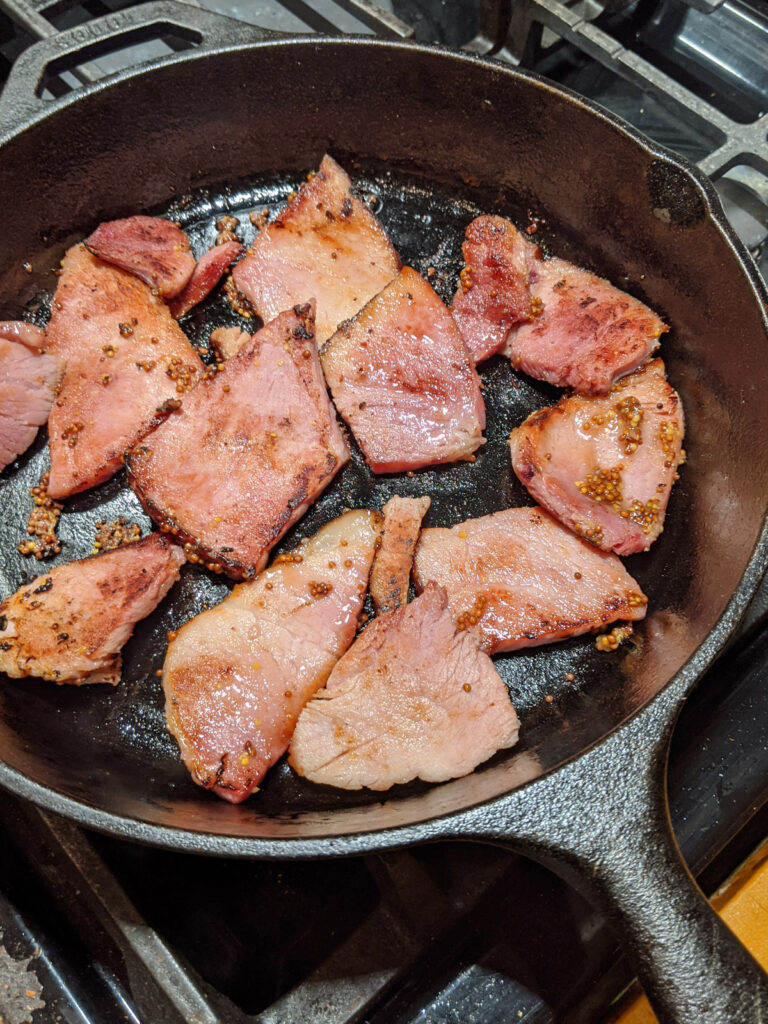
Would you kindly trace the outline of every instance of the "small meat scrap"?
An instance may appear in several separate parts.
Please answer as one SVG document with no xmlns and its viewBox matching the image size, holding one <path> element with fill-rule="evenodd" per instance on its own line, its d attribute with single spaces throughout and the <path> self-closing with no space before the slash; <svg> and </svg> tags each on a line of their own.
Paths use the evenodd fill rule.
<svg viewBox="0 0 768 1024">
<path fill-rule="evenodd" d="M 423 529 L 414 560 L 414 578 L 420 590 L 432 580 L 445 588 L 458 628 L 477 631 L 483 649 L 490 654 L 553 642 L 603 627 L 617 620 L 644 619 L 648 600 L 617 557 L 597 550 L 561 525 L 541 508 L 513 508 L 447 528 Z"/>
<path fill-rule="evenodd" d="M 141 535 L 141 530 L 138 524 L 126 522 L 125 517 L 120 516 L 117 520 L 109 522 L 102 520 L 96 522 L 95 526 L 96 532 L 93 545 L 94 552 L 112 550 L 140 539 Z"/>
<path fill-rule="evenodd" d="M 430 506 L 432 500 L 427 496 L 415 498 L 394 496 L 383 506 L 384 522 L 381 543 L 374 560 L 370 583 L 370 590 L 377 615 L 396 609 L 407 602 L 409 582 L 412 563 L 422 521 Z"/>
<path fill-rule="evenodd" d="M 154 520 L 184 543 L 191 558 L 238 579 L 250 578 L 265 565 L 270 549 L 305 511 L 350 457 L 327 393 L 315 347 L 311 303 L 285 312 L 255 334 L 237 354 L 213 370 L 187 395 L 181 409 L 125 456 L 129 482 Z"/>
<path fill-rule="evenodd" d="M 477 371 L 449 311 L 430 286 L 417 272 L 407 266 L 386 288 L 340 328 L 321 350 L 322 365 L 337 408 L 351 429 L 374 473 L 401 472 L 435 464 L 471 459 L 476 449 L 484 443 L 485 410 Z"/>
<path fill-rule="evenodd" d="M 196 263 L 192 275 L 182 291 L 168 302 L 172 315 L 177 319 L 181 318 L 210 294 L 231 265 L 245 250 L 243 245 L 236 241 L 230 241 L 209 249 Z"/>
<path fill-rule="evenodd" d="M 0 322 L 0 472 L 33 443 L 40 427 L 47 421 L 63 371 L 61 363 L 55 356 L 41 352 L 42 331 L 33 325 L 20 322 Z"/>
<path fill-rule="evenodd" d="M 165 219 L 146 216 L 133 216 L 128 218 L 102 223 L 85 241 L 86 248 L 94 255 L 134 275 L 167 299 L 173 298 L 185 288 L 195 269 L 195 261 L 188 238 L 178 225 Z"/>
<path fill-rule="evenodd" d="M 179 548 L 157 533 L 132 544 L 58 567 L 32 581 L 0 604 L 0 670 L 15 678 L 34 676 L 64 684 L 118 683 L 121 671 L 121 650 L 137 623 L 153 611 L 177 579 L 185 557 Z"/>
<path fill-rule="evenodd" d="M 535 278 L 530 278 L 534 318 L 511 332 L 506 349 L 513 366 L 536 378 L 586 394 L 606 394 L 616 380 L 642 366 L 658 346 L 660 335 L 669 329 L 654 312 L 641 302 L 616 288 L 607 281 L 562 259 L 539 260 Z"/>
<path fill-rule="evenodd" d="M 540 258 L 537 247 L 527 240 L 510 221 L 498 216 L 479 216 L 468 225 L 462 247 L 465 263 L 451 308 L 452 315 L 476 364 L 502 349 L 511 329 L 521 323 L 532 320 L 539 306 L 531 301 L 530 279 L 535 277 Z"/>
<path fill-rule="evenodd" d="M 666 380 L 663 360 L 656 358 L 641 370 L 622 378 L 605 397 L 564 396 L 556 405 L 535 412 L 510 434 L 513 470 L 535 499 L 564 524 L 601 549 L 627 555 L 648 549 L 662 532 L 667 504 L 683 458 L 684 415 L 679 396 Z"/>
<path fill-rule="evenodd" d="M 353 640 L 379 533 L 379 514 L 359 509 L 332 521 L 290 553 L 277 557 L 272 566 L 251 582 L 239 585 L 216 607 L 197 616 L 177 631 L 168 648 L 163 671 L 167 725 L 179 744 L 184 762 L 197 784 L 236 804 L 255 791 L 269 767 L 285 753 L 301 708 L 328 677 L 335 663 Z"/>
<path fill-rule="evenodd" d="M 230 327 L 220 327 L 213 330 L 210 336 L 210 343 L 217 357 L 222 361 L 228 359 L 235 354 L 251 339 L 252 335 L 236 326 Z"/>
<path fill-rule="evenodd" d="M 317 173 L 311 176 L 276 219 L 258 233 L 249 252 L 233 271 L 233 281 L 266 323 L 281 311 L 314 298 L 317 304 L 316 325 L 318 346 L 327 341 L 341 322 L 352 316 L 398 274 L 400 260 L 380 222 L 361 200 L 351 194 L 351 179 L 332 158 L 326 154 Z"/>
<path fill-rule="evenodd" d="M 49 474 L 45 473 L 36 486 L 30 489 L 30 495 L 33 499 L 33 508 L 29 516 L 26 531 L 30 539 L 21 540 L 16 549 L 24 556 L 33 555 L 38 561 L 52 556 L 61 552 L 61 542 L 58 537 L 56 531 L 63 507 L 61 503 L 51 500 L 47 490 Z"/>
<path fill-rule="evenodd" d="M 49 419 L 51 466 L 49 492 L 55 498 L 65 497 L 101 483 L 114 474 L 122 464 L 122 454 L 168 415 L 170 402 L 177 402 L 203 371 L 203 365 L 168 310 L 167 304 L 139 279 L 91 255 L 83 245 L 76 245 L 65 254 L 47 333 L 47 351 L 64 362 L 65 370 L 60 391 Z"/>
<path fill-rule="evenodd" d="M 324 689 L 315 694 L 300 715 L 290 748 L 290 765 L 310 781 L 352 790 L 363 788 L 381 790 L 419 778 L 434 783 L 466 775 L 501 749 L 511 747 L 518 741 L 519 722 L 505 686 L 488 656 L 478 650 L 476 638 L 455 628 L 445 591 L 431 583 L 418 599 L 371 623 L 336 665 Z"/>
</svg>

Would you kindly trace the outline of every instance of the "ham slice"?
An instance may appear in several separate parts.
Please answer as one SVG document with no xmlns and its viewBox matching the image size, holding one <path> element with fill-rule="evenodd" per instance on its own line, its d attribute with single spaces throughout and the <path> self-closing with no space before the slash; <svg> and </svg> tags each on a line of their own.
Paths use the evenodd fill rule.
<svg viewBox="0 0 768 1024">
<path fill-rule="evenodd" d="M 1 322 L 0 327 L 0 471 L 26 450 L 34 440 L 40 427 L 47 421 L 63 371 L 62 365 L 55 356 L 42 353 L 39 346 L 44 333 L 32 325 L 22 322 Z"/>
<path fill-rule="evenodd" d="M 168 300 L 179 294 L 193 275 L 195 263 L 188 237 L 177 224 L 160 218 L 145 216 L 133 216 L 128 218 L 102 223 L 85 241 L 86 248 L 94 255 L 136 276 Z"/>
<path fill-rule="evenodd" d="M 185 546 L 192 560 L 202 560 L 208 567 L 240 579 L 251 577 L 265 565 L 270 549 L 304 512 L 348 459 L 349 454 L 328 397 L 314 343 L 312 309 L 311 304 L 285 312 L 254 335 L 239 352 L 209 374 L 186 397 L 180 410 L 125 456 L 129 482 L 162 530 L 172 532 Z"/>
<path fill-rule="evenodd" d="M 180 549 L 158 534 L 152 534 L 136 542 L 55 568 L 24 586 L 0 605 L 0 670 L 15 678 L 37 676 L 64 684 L 119 683 L 121 669 L 121 649 L 131 635 L 135 624 L 153 611 L 177 579 L 185 557 Z"/>
<path fill-rule="evenodd" d="M 466 775 L 500 749 L 516 744 L 520 725 L 505 686 L 489 657 L 478 650 L 474 637 L 456 629 L 444 590 L 431 583 L 415 601 L 373 621 L 335 667 L 324 689 L 315 694 L 300 715 L 290 748 L 290 763 L 297 772 L 315 782 L 352 790 L 364 787 L 380 791 L 418 777 L 433 783 Z"/>
<path fill-rule="evenodd" d="M 626 555 L 648 549 L 662 531 L 668 499 L 681 462 L 684 419 L 679 396 L 666 380 L 663 361 L 655 359 L 643 369 L 620 380 L 606 397 L 575 396 L 563 398 L 554 406 L 537 411 L 510 434 L 513 469 L 533 497 L 568 527 L 602 549 Z"/>
<path fill-rule="evenodd" d="M 49 419 L 51 469 L 48 491 L 52 498 L 65 497 L 101 483 L 121 467 L 123 453 L 161 421 L 202 372 L 204 367 L 162 300 L 137 278 L 92 256 L 81 244 L 66 253 L 47 331 L 47 352 L 61 360 L 65 368 L 61 389 Z"/>
<path fill-rule="evenodd" d="M 616 380 L 642 366 L 658 346 L 660 335 L 669 329 L 656 314 L 641 302 L 616 288 L 607 281 L 562 259 L 540 260 L 530 279 L 534 319 L 511 331 L 506 348 L 513 366 L 536 378 L 586 394 L 605 394 Z"/>
<path fill-rule="evenodd" d="M 340 328 L 321 351 L 322 365 L 337 408 L 352 430 L 371 468 L 377 473 L 401 472 L 435 464 L 470 459 L 484 440 L 485 412 L 478 375 L 447 307 L 420 275 L 407 266 L 385 289 Z"/>
<path fill-rule="evenodd" d="M 498 216 L 479 216 L 468 225 L 462 247 L 465 263 L 451 308 L 452 315 L 475 362 L 479 363 L 501 350 L 513 326 L 533 320 L 529 280 L 535 276 L 540 257 L 537 247 L 525 238 L 510 221 Z"/>
<path fill-rule="evenodd" d="M 233 261 L 239 257 L 245 250 L 241 242 L 231 241 L 209 249 L 197 262 L 189 280 L 181 292 L 168 302 L 172 315 L 178 319 L 185 315 L 195 306 L 205 299 L 216 286 Z"/>
<path fill-rule="evenodd" d="M 645 617 L 647 600 L 638 585 L 614 554 L 602 553 L 573 534 L 540 508 L 514 508 L 476 519 L 472 519 L 451 528 L 435 528 L 422 531 L 414 562 L 414 576 L 419 590 L 432 581 L 446 588 L 451 609 L 460 629 L 476 629 L 483 649 L 490 654 L 548 643 L 603 627 L 617 620 L 637 620 Z"/>
<path fill-rule="evenodd" d="M 221 359 L 225 360 L 237 353 L 252 337 L 250 333 L 236 326 L 230 327 L 220 327 L 213 330 L 210 336 L 210 344 Z"/>
<path fill-rule="evenodd" d="M 378 514 L 361 510 L 347 513 L 330 523 L 288 555 L 281 556 L 254 581 L 237 586 L 218 606 L 196 617 L 179 630 L 169 645 L 162 674 L 168 727 L 177 740 L 185 763 L 197 784 L 236 804 L 255 791 L 267 770 L 286 750 L 301 708 L 327 678 L 337 660 L 353 640 L 379 532 Z"/>
<path fill-rule="evenodd" d="M 319 346 L 332 335 L 340 323 L 353 315 L 398 274 L 400 260 L 381 224 L 363 202 L 351 193 L 351 182 L 347 174 L 331 157 L 325 155 L 317 173 L 308 180 L 273 222 L 258 233 L 248 254 L 233 270 L 233 281 L 265 322 L 294 305 L 315 298 L 317 305 L 317 337 Z"/>
<path fill-rule="evenodd" d="M 411 568 L 422 521 L 430 506 L 432 500 L 427 496 L 415 498 L 394 496 L 383 506 L 384 524 L 381 543 L 374 560 L 370 583 L 370 590 L 377 615 L 394 610 L 407 602 Z"/>
</svg>

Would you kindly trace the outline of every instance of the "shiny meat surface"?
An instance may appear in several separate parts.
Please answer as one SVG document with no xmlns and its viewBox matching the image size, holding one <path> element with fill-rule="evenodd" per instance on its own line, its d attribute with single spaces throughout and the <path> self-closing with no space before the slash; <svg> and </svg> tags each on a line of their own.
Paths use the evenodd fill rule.
<svg viewBox="0 0 768 1024">
<path fill-rule="evenodd" d="M 40 427 L 47 421 L 63 371 L 60 361 L 54 356 L 42 353 L 39 347 L 30 347 L 23 339 L 29 334 L 32 341 L 38 340 L 33 332 L 40 330 L 24 323 L 14 324 L 0 323 L 0 471 L 26 450 L 34 440 Z"/>
<path fill-rule="evenodd" d="M 407 266 L 394 281 L 337 331 L 321 350 L 322 365 L 337 408 L 352 430 L 371 468 L 377 473 L 401 472 L 435 464 L 473 458 L 472 454 L 483 442 L 485 411 L 477 373 L 449 311 L 425 280 Z"/>
<path fill-rule="evenodd" d="M 513 470 L 535 499 L 571 529 L 600 548 L 624 555 L 647 550 L 663 529 L 667 503 L 680 464 L 684 425 L 683 409 L 678 395 L 666 380 L 662 359 L 654 359 L 646 368 L 620 380 L 606 397 L 571 396 L 561 399 L 557 405 L 537 411 L 510 434 Z"/>
<path fill-rule="evenodd" d="M 85 241 L 86 248 L 94 255 L 136 276 L 168 300 L 179 294 L 193 275 L 195 263 L 188 237 L 178 225 L 164 219 L 146 216 L 133 216 L 128 218 L 102 223 Z"/>
<path fill-rule="evenodd" d="M 0 321 L 0 338 L 22 344 L 31 350 L 42 350 L 45 345 L 45 332 L 39 327 L 24 321 Z"/>
<path fill-rule="evenodd" d="M 264 566 L 271 548 L 317 497 L 348 459 L 348 450 L 328 397 L 314 343 L 312 309 L 310 304 L 285 312 L 259 331 L 237 354 L 222 364 L 218 373 L 214 368 L 186 397 L 181 409 L 125 456 L 129 482 L 160 527 L 175 534 L 193 559 L 239 579 L 250 578 Z"/>
<path fill-rule="evenodd" d="M 334 520 L 288 555 L 280 557 L 254 581 L 236 587 L 218 606 L 194 618 L 179 630 L 169 646 L 163 670 L 167 722 L 195 782 L 238 804 L 255 790 L 269 767 L 285 753 L 301 708 L 317 689 L 324 684 L 335 663 L 353 640 L 379 532 L 377 512 L 351 511 Z"/>
<path fill-rule="evenodd" d="M 83 245 L 76 245 L 65 255 L 46 336 L 46 351 L 61 360 L 65 369 L 61 389 L 49 418 L 51 469 L 48 491 L 52 498 L 61 498 L 96 485 L 111 477 L 121 465 L 123 453 L 167 415 L 166 402 L 177 402 L 202 372 L 202 363 L 171 315 L 165 302 L 134 276 L 92 256 Z"/>
<path fill-rule="evenodd" d="M 431 580 L 446 588 L 450 608 L 460 628 L 477 631 L 484 651 L 493 653 L 540 645 L 601 628 L 617 620 L 643 619 L 648 601 L 616 555 L 600 552 L 573 534 L 540 508 L 513 508 L 480 518 L 468 520 L 449 529 L 439 528 L 422 530 L 414 562 L 414 576 L 419 590 Z"/>
<path fill-rule="evenodd" d="M 413 602 L 372 622 L 337 664 L 323 690 L 319 691 L 301 712 L 291 745 L 290 764 L 302 775 L 315 782 L 353 790 L 365 787 L 379 791 L 418 778 L 433 783 L 466 775 L 500 749 L 516 744 L 520 725 L 505 686 L 488 656 L 479 651 L 474 636 L 456 630 L 444 589 L 431 585 Z"/>
<path fill-rule="evenodd" d="M 103 553 L 58 567 L 32 581 L 0 604 L 0 670 L 15 678 L 33 676 L 68 684 L 101 683 L 119 683 L 121 668 L 121 649 L 131 635 L 135 624 L 153 611 L 177 579 L 185 557 L 180 548 L 158 534 L 151 534 L 143 539 Z"/>
<path fill-rule="evenodd" d="M 213 330 L 210 336 L 210 344 L 222 359 L 228 359 L 233 355 L 251 339 L 252 335 L 236 326 L 230 327 L 220 327 Z"/>
<path fill-rule="evenodd" d="M 383 506 L 384 522 L 381 545 L 376 554 L 371 575 L 370 590 L 377 614 L 395 610 L 407 601 L 411 567 L 422 521 L 430 506 L 432 500 L 427 496 L 414 498 L 394 496 Z"/>
<path fill-rule="evenodd" d="M 400 260 L 381 224 L 365 204 L 351 193 L 351 181 L 343 169 L 329 156 L 325 156 L 317 173 L 308 180 L 274 222 L 260 231 L 247 255 L 233 270 L 233 280 L 265 322 L 294 305 L 316 299 L 318 345 L 329 339 L 341 322 L 352 316 L 398 274 Z"/>
<path fill-rule="evenodd" d="M 497 216 L 479 216 L 468 225 L 462 247 L 465 263 L 451 308 L 452 315 L 474 360 L 478 363 L 499 351 L 503 346 L 512 327 L 533 318 L 529 280 L 540 260 L 537 247 L 526 239 L 510 221 Z"/>
<path fill-rule="evenodd" d="M 173 317 L 180 318 L 205 299 L 216 286 L 231 264 L 236 259 L 246 250 L 240 242 L 228 242 L 210 249 L 197 261 L 189 280 L 181 292 L 168 302 Z"/>
<path fill-rule="evenodd" d="M 536 307 L 534 320 L 519 327 L 510 334 L 506 349 L 513 366 L 536 378 L 586 394 L 605 394 L 617 379 L 641 367 L 658 346 L 660 334 L 669 329 L 656 314 L 641 302 L 616 288 L 607 281 L 562 259 L 554 258 L 538 262 L 536 280 L 531 282 L 531 296 Z"/>
</svg>

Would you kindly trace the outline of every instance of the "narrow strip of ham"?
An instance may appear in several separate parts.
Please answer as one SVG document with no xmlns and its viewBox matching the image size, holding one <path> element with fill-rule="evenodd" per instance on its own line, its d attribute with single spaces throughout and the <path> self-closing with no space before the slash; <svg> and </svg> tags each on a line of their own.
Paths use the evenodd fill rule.
<svg viewBox="0 0 768 1024">
<path fill-rule="evenodd" d="M 151 613 L 178 578 L 181 565 L 185 562 L 184 553 L 164 537 L 154 533 L 140 540 L 94 556 L 58 567 L 32 581 L 0 604 L 0 670 L 15 678 L 37 676 L 63 684 L 119 683 L 121 669 L 121 649 L 129 638 L 136 623 Z"/>
<path fill-rule="evenodd" d="M 479 379 L 470 356 L 448 309 L 420 274 L 408 267 L 338 331 L 321 350 L 322 365 L 337 408 L 349 425 L 371 468 L 377 473 L 401 472 L 435 464 L 470 459 L 484 441 L 485 411 Z"/>
<path fill-rule="evenodd" d="M 662 531 L 668 499 L 681 462 L 684 421 L 682 405 L 676 392 L 666 381 L 663 362 L 656 358 L 645 368 L 620 380 L 606 397 L 571 396 L 561 399 L 556 405 L 537 411 L 510 434 L 513 470 L 534 498 L 568 527 L 601 549 L 626 555 L 648 549 Z"/>
<path fill-rule="evenodd" d="M 479 363 L 502 349 L 512 328 L 533 318 L 529 279 L 535 278 L 540 256 L 537 247 L 525 238 L 510 221 L 498 216 L 479 216 L 468 225 L 462 247 L 465 263 L 451 308 L 452 315 L 475 362 Z"/>
<path fill-rule="evenodd" d="M 189 280 L 181 292 L 168 302 L 172 315 L 178 319 L 185 315 L 195 306 L 204 300 L 216 286 L 231 264 L 236 259 L 245 251 L 241 243 L 232 241 L 211 248 L 198 260 Z"/>
<path fill-rule="evenodd" d="M 361 510 L 347 513 L 330 523 L 288 555 L 281 556 L 254 581 L 237 586 L 218 606 L 194 618 L 178 631 L 169 646 L 163 670 L 167 722 L 195 782 L 231 802 L 240 803 L 256 789 L 269 767 L 285 753 L 302 706 L 327 679 L 336 661 L 353 641 L 379 531 L 378 514 Z"/>
<path fill-rule="evenodd" d="M 52 498 L 65 497 L 101 483 L 120 469 L 124 452 L 159 423 L 203 371 L 203 365 L 169 311 L 165 302 L 134 276 L 92 256 L 83 245 L 76 245 L 65 255 L 46 336 L 46 351 L 63 362 L 65 369 L 60 392 L 52 409 L 49 422 L 51 469 L 48 490 Z"/>
<path fill-rule="evenodd" d="M 435 528 L 422 531 L 414 562 L 414 577 L 420 590 L 432 581 L 446 588 L 451 609 L 460 629 L 476 630 L 483 648 L 490 654 L 553 642 L 603 627 L 617 620 L 639 620 L 646 615 L 647 599 L 615 554 L 601 552 L 573 534 L 540 508 L 514 508 L 465 522 L 451 528 Z"/>
<path fill-rule="evenodd" d="M 85 241 L 86 248 L 94 255 L 136 276 L 168 300 L 178 295 L 190 280 L 195 269 L 195 261 L 188 238 L 178 225 L 165 219 L 146 216 L 133 216 L 128 218 L 102 223 Z"/>
<path fill-rule="evenodd" d="M 233 281 L 266 323 L 287 308 L 314 298 L 317 304 L 317 344 L 325 343 L 341 322 L 352 316 L 397 275 L 401 265 L 399 258 L 381 224 L 364 203 L 351 193 L 351 182 L 346 172 L 327 154 L 321 162 L 318 172 L 310 178 L 273 222 L 260 231 L 247 255 L 233 270 Z"/>
<path fill-rule="evenodd" d="M 641 302 L 599 277 L 562 259 L 553 258 L 538 262 L 535 273 L 531 273 L 531 293 L 535 319 L 512 330 L 505 348 L 513 366 L 538 379 L 587 394 L 605 394 L 616 380 L 642 366 L 658 346 L 660 335 L 669 329 L 654 312 Z"/>
<path fill-rule="evenodd" d="M 235 355 L 211 372 L 186 397 L 181 409 L 125 456 L 129 482 L 162 530 L 171 531 L 183 543 L 191 558 L 239 579 L 250 578 L 265 565 L 270 549 L 304 512 L 350 457 L 329 400 L 314 343 L 312 309 L 310 304 L 285 312 L 254 335 Z"/>
<path fill-rule="evenodd" d="M 383 507 L 384 522 L 381 545 L 376 554 L 371 575 L 370 590 L 377 615 L 392 611 L 407 602 L 411 568 L 422 521 L 430 506 L 432 500 L 427 496 L 414 498 L 394 496 Z"/>
<path fill-rule="evenodd" d="M 63 371 L 60 361 L 54 356 L 40 352 L 41 330 L 32 325 L 21 322 L 1 322 L 0 327 L 0 472 L 33 443 L 40 427 L 47 421 Z"/>
<path fill-rule="evenodd" d="M 297 772 L 315 782 L 352 790 L 364 787 L 379 791 L 418 777 L 433 783 L 466 775 L 500 749 L 513 746 L 518 740 L 519 722 L 505 686 L 488 656 L 479 651 L 474 636 L 456 630 L 444 590 L 431 583 L 417 600 L 373 621 L 336 665 L 324 689 L 318 692 L 302 711 L 291 743 L 290 763 Z"/>
</svg>

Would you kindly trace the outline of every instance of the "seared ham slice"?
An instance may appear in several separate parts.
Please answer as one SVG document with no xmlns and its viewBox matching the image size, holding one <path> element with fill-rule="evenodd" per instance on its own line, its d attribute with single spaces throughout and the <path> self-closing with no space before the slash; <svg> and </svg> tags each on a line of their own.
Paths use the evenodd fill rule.
<svg viewBox="0 0 768 1024">
<path fill-rule="evenodd" d="M 422 522 L 431 504 L 431 499 L 427 496 L 415 498 L 394 496 L 383 506 L 384 522 L 381 545 L 376 554 L 371 574 L 370 591 L 377 614 L 394 610 L 407 602 L 408 591 L 412 561 Z"/>
<path fill-rule="evenodd" d="M 63 684 L 119 683 L 121 669 L 121 650 L 131 634 L 136 623 L 151 613 L 178 578 L 185 556 L 179 548 L 157 533 L 143 539 L 103 553 L 58 567 L 32 581 L 0 604 L 0 670 L 15 678 L 37 676 Z"/>
<path fill-rule="evenodd" d="M 41 352 L 39 343 L 43 335 L 39 328 L 23 322 L 1 322 L 0 327 L 0 471 L 26 450 L 34 440 L 40 427 L 47 421 L 63 371 L 62 365 L 56 357 Z"/>
<path fill-rule="evenodd" d="M 552 642 L 605 626 L 617 620 L 635 620 L 644 618 L 648 600 L 615 555 L 600 552 L 565 528 L 541 508 L 514 508 L 468 521 L 449 529 L 437 528 L 423 530 L 415 556 L 414 575 L 419 590 L 432 581 L 446 588 L 451 609 L 460 629 L 477 629 L 483 649 L 491 654 Z"/>
<path fill-rule="evenodd" d="M 676 391 L 666 382 L 663 362 L 657 358 L 640 371 L 622 379 L 607 396 L 590 398 L 576 395 L 563 398 L 554 406 L 537 411 L 510 434 L 513 470 L 534 498 L 566 525 L 598 547 L 626 555 L 648 549 L 662 531 L 668 499 L 683 456 L 681 450 L 684 428 L 683 409 Z"/>
<path fill-rule="evenodd" d="M 485 411 L 477 373 L 449 311 L 425 280 L 408 266 L 386 288 L 340 328 L 321 350 L 322 365 L 337 408 L 352 430 L 371 468 L 377 473 L 401 472 L 435 464 L 469 459 L 484 441 Z"/>
<path fill-rule="evenodd" d="M 265 565 L 270 549 L 304 512 L 350 457 L 329 400 L 314 343 L 312 309 L 310 304 L 285 312 L 254 335 L 238 353 L 221 365 L 220 372 L 211 371 L 187 396 L 180 410 L 125 456 L 129 482 L 161 529 L 176 535 L 194 559 L 238 579 L 250 578 Z"/>
<path fill-rule="evenodd" d="M 533 319 L 529 279 L 535 276 L 540 257 L 537 247 L 525 238 L 510 221 L 498 216 L 479 216 L 468 225 L 462 247 L 465 263 L 451 308 L 452 315 L 476 364 L 502 349 L 512 327 Z"/>
<path fill-rule="evenodd" d="M 514 745 L 518 738 L 519 723 L 508 693 L 490 658 L 478 650 L 474 636 L 456 629 L 443 588 L 430 584 L 417 600 L 373 621 L 336 665 L 324 689 L 318 692 L 301 712 L 291 744 L 290 763 L 298 773 L 315 782 L 352 790 L 364 787 L 379 791 L 418 777 L 433 783 L 466 775 L 500 749 Z"/>
<path fill-rule="evenodd" d="M 310 178 L 273 222 L 260 231 L 247 255 L 233 270 L 233 281 L 265 322 L 293 305 L 316 299 L 316 331 L 319 346 L 331 336 L 341 322 L 353 315 L 398 274 L 400 260 L 380 222 L 360 199 L 351 194 L 351 179 L 332 158 L 326 154 L 317 173 Z"/>
<path fill-rule="evenodd" d="M 133 216 L 128 218 L 102 223 L 85 241 L 86 248 L 94 255 L 138 277 L 158 293 L 168 299 L 179 294 L 193 275 L 195 263 L 188 237 L 177 224 L 160 218 L 145 216 Z"/>
<path fill-rule="evenodd" d="M 61 390 L 49 418 L 51 468 L 48 492 L 52 498 L 62 498 L 96 485 L 111 477 L 121 465 L 123 452 L 162 421 L 203 370 L 203 365 L 160 297 L 138 278 L 92 256 L 81 244 L 66 253 L 47 331 L 46 351 L 62 360 L 65 369 Z"/>
<path fill-rule="evenodd" d="M 196 263 L 190 279 L 181 292 L 169 301 L 169 306 L 174 317 L 178 319 L 186 314 L 195 306 L 205 299 L 216 286 L 231 264 L 236 259 L 245 251 L 241 243 L 232 241 L 210 248 Z"/>
<path fill-rule="evenodd" d="M 659 338 L 668 328 L 656 314 L 641 302 L 616 288 L 607 281 L 562 259 L 539 260 L 531 285 L 534 320 L 512 330 L 506 348 L 513 366 L 536 378 L 586 394 L 605 394 L 617 379 L 641 367 L 659 345 Z"/>
<path fill-rule="evenodd" d="M 195 783 L 236 804 L 256 790 L 267 769 L 285 753 L 301 708 L 316 690 L 324 684 L 335 663 L 353 640 L 379 532 L 378 514 L 362 510 L 347 513 L 327 525 L 292 552 L 279 558 L 254 581 L 238 586 L 218 606 L 192 619 L 176 633 L 168 648 L 163 671 L 167 721 Z"/>
</svg>

